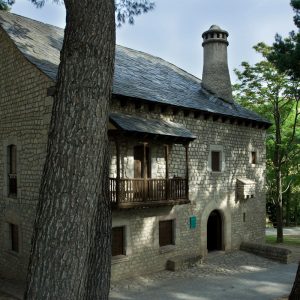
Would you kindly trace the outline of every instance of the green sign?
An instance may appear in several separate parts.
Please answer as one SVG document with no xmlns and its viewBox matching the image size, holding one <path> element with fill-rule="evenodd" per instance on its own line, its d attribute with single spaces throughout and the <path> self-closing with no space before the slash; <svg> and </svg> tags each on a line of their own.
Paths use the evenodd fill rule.
<svg viewBox="0 0 300 300">
<path fill-rule="evenodd" d="M 190 219 L 190 229 L 195 229 L 196 227 L 197 222 L 196 217 L 197 216 L 191 216 Z"/>
</svg>

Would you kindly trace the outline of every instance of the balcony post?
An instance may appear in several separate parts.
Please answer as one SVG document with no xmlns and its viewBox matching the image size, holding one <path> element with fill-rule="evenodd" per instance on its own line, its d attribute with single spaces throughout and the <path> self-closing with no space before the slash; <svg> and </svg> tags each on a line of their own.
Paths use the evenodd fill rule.
<svg viewBox="0 0 300 300">
<path fill-rule="evenodd" d="M 144 182 L 143 195 L 143 200 L 146 201 L 147 201 L 147 148 L 147 144 L 145 141 L 143 144 L 143 175 Z"/>
<path fill-rule="evenodd" d="M 188 143 L 184 145 L 185 149 L 186 163 L 186 184 L 185 182 L 186 186 L 186 199 L 190 198 L 189 197 L 189 157 L 188 153 L 189 145 Z"/>
<path fill-rule="evenodd" d="M 116 179 L 116 199 L 117 205 L 119 204 L 120 200 L 120 147 L 118 138 L 116 137 L 115 141 L 116 145 L 116 172 L 117 170 Z"/>
<path fill-rule="evenodd" d="M 167 201 L 169 198 L 169 146 L 167 143 L 165 146 L 165 155 L 166 169 L 165 180 L 166 180 L 165 187 L 166 193 L 165 196 Z"/>
</svg>

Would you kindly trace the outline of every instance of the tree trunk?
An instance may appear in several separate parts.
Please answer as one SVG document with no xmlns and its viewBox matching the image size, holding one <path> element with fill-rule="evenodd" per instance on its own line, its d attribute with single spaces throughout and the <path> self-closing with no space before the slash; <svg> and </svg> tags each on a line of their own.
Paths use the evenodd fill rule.
<svg viewBox="0 0 300 300">
<path fill-rule="evenodd" d="M 299 262 L 295 279 L 292 290 L 290 294 L 288 299 L 291 300 L 300 300 L 300 264 Z"/>
<path fill-rule="evenodd" d="M 291 186 L 289 186 L 288 189 L 285 194 L 285 198 L 286 214 L 286 225 L 287 227 L 290 226 L 291 220 L 290 221 L 291 217 L 291 213 L 290 215 L 291 207 L 290 208 L 291 204 Z"/>
<path fill-rule="evenodd" d="M 43 300 L 48 299 L 107 299 L 109 294 L 111 255 L 111 207 L 108 195 L 108 156 L 107 127 L 109 104 L 111 93 L 114 61 L 115 37 L 114 0 L 93 1 L 89 0 L 65 0 L 66 10 L 66 27 L 58 75 L 48 140 L 47 155 L 42 178 L 30 258 L 25 299 Z"/>
<path fill-rule="evenodd" d="M 277 243 L 283 243 L 283 217 L 282 198 L 282 188 L 281 171 L 279 166 L 276 171 L 276 209 L 277 229 Z"/>
<path fill-rule="evenodd" d="M 277 94 L 276 100 L 274 104 L 274 109 L 275 131 L 275 139 L 274 160 L 274 164 L 276 183 L 275 201 L 276 205 L 277 230 L 277 243 L 283 243 L 283 221 L 282 198 L 282 160 L 281 139 L 281 118 L 279 106 L 279 94 Z"/>
<path fill-rule="evenodd" d="M 295 224 L 297 227 L 298 223 L 298 202 L 296 198 L 295 204 L 295 208 L 294 212 L 295 216 Z"/>
</svg>

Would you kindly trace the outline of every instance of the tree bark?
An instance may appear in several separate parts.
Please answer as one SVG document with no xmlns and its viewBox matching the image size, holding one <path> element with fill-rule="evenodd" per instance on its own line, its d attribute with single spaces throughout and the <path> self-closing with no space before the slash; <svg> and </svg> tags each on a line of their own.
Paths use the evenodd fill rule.
<svg viewBox="0 0 300 300">
<path fill-rule="evenodd" d="M 281 140 L 281 118 L 279 106 L 279 95 L 278 93 L 274 105 L 274 109 L 275 131 L 275 140 L 274 159 L 274 163 L 276 183 L 275 201 L 276 205 L 277 230 L 277 243 L 283 243 L 283 220 L 282 197 L 282 161 Z"/>
<path fill-rule="evenodd" d="M 115 46 L 114 0 L 93 1 L 89 0 L 65 0 L 66 10 L 66 27 L 58 75 L 49 134 L 46 160 L 42 178 L 30 258 L 25 299 L 108 299 L 110 280 L 111 250 L 111 206 L 108 195 L 108 156 L 107 127 L 108 115 L 112 86 Z"/>
<path fill-rule="evenodd" d="M 292 290 L 290 294 L 288 299 L 291 300 L 300 300 L 300 264 L 299 262 L 295 279 Z"/>
<path fill-rule="evenodd" d="M 291 222 L 291 192 L 291 186 L 289 186 L 285 194 L 285 201 L 286 217 L 286 225 L 287 227 L 290 226 Z"/>
</svg>

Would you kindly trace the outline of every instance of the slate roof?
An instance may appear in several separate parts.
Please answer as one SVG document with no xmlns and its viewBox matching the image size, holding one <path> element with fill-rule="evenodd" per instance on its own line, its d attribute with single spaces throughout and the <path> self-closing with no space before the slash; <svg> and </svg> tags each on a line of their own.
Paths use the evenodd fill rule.
<svg viewBox="0 0 300 300">
<path fill-rule="evenodd" d="M 246 109 L 235 103 L 229 104 L 209 93 L 201 87 L 201 80 L 170 63 L 148 54 L 117 45 L 116 50 L 115 70 L 113 88 L 113 93 L 119 95 L 140 99 L 146 101 L 169 105 L 225 116 L 250 120 L 258 122 L 267 126 L 271 125 L 268 121 L 257 114 Z M 6 32 L 26 58 L 49 77 L 55 80 L 56 78 L 63 38 L 63 29 L 10 13 L 0 11 L 0 25 Z"/>
<path fill-rule="evenodd" d="M 117 113 L 110 113 L 110 120 L 117 128 L 127 132 L 128 133 L 137 133 L 174 138 L 178 140 L 192 141 L 197 137 L 182 125 L 174 122 L 161 120 L 147 119 L 130 115 L 123 114 Z"/>
</svg>

